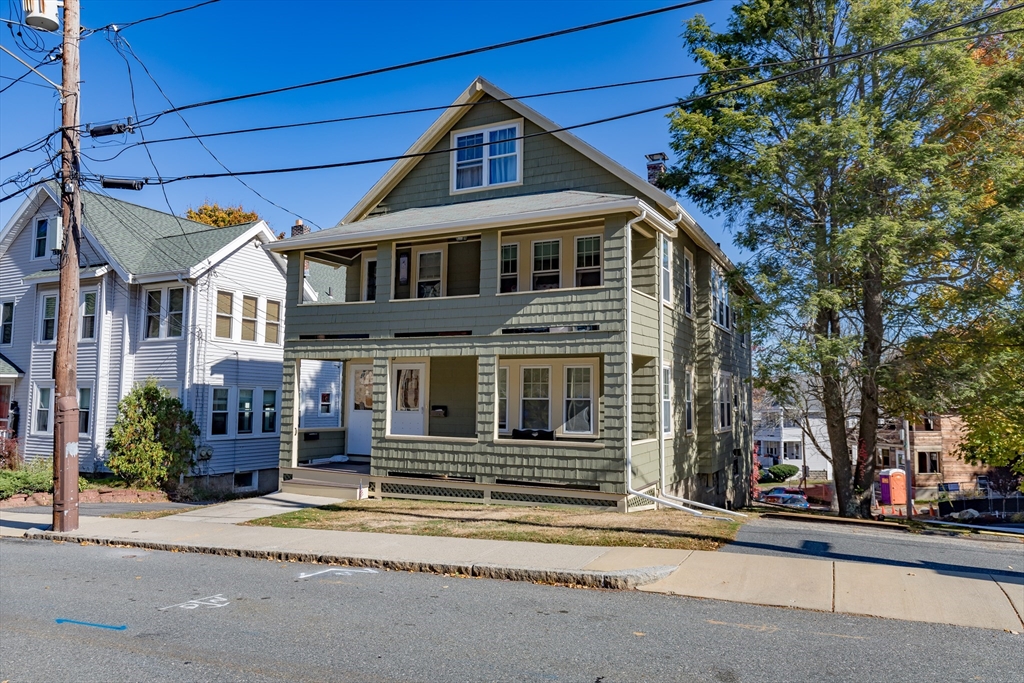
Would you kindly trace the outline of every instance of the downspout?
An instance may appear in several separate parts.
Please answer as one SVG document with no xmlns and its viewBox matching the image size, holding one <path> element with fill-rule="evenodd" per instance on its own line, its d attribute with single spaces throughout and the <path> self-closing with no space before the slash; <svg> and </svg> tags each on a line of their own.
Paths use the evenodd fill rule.
<svg viewBox="0 0 1024 683">
<path fill-rule="evenodd" d="M 663 406 L 659 406 L 659 443 L 661 496 L 669 500 L 688 505 L 741 517 L 747 517 L 747 515 L 730 510 L 670 495 L 665 492 L 666 480 L 665 463 L 664 428 L 663 422 L 664 418 Z M 658 256 L 657 271 L 657 293 L 659 312 L 658 319 L 659 355 L 658 393 L 659 399 L 663 400 L 664 334 L 664 307 L 662 274 L 663 270 L 661 266 L 662 252 L 662 239 L 659 238 L 656 252 Z M 681 208 L 677 207 L 677 217 L 671 223 L 676 226 L 683 220 L 684 215 Z"/>
<path fill-rule="evenodd" d="M 696 516 L 703 516 L 703 513 L 658 497 L 642 493 L 634 489 L 632 485 L 632 356 L 631 329 L 632 303 L 632 244 L 632 226 L 646 219 L 647 211 L 643 210 L 639 216 L 626 222 L 624 230 L 625 236 L 625 302 L 625 374 L 626 378 L 625 389 L 625 476 L 627 495 L 633 495 L 655 503 L 686 512 Z"/>
</svg>

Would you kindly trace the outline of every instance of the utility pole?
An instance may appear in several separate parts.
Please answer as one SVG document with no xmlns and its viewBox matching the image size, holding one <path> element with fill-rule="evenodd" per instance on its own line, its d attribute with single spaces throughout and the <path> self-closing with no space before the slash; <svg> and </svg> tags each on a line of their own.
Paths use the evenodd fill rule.
<svg viewBox="0 0 1024 683">
<path fill-rule="evenodd" d="M 78 451 L 79 411 L 77 391 L 77 365 L 79 290 L 79 248 L 82 207 L 79 187 L 80 151 L 79 139 L 80 79 L 79 52 L 80 30 L 80 15 L 79 0 L 64 0 L 62 123 L 61 213 L 63 237 L 59 254 L 59 301 L 54 369 L 55 383 L 53 531 L 61 532 L 77 530 L 79 525 L 78 474 Z"/>
<path fill-rule="evenodd" d="M 913 514 L 913 475 L 912 473 L 914 461 L 910 449 L 910 439 L 909 422 L 905 418 L 902 425 L 902 439 L 904 451 L 905 477 L 907 508 L 907 519 L 910 520 Z"/>
</svg>

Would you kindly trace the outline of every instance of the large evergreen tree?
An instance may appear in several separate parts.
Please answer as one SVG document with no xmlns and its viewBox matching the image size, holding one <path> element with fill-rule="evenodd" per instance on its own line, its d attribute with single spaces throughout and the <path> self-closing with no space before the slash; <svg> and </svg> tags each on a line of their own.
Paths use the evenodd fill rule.
<svg viewBox="0 0 1024 683">
<path fill-rule="evenodd" d="M 992 5 L 954 0 L 746 0 L 735 6 L 725 31 L 715 32 L 700 16 L 687 23 L 683 38 L 690 53 L 714 74 L 702 77 L 693 95 L 705 95 L 797 70 L 796 75 L 684 104 L 671 114 L 672 145 L 678 160 L 663 184 L 686 194 L 706 212 L 724 214 L 735 231 L 737 244 L 753 253 L 743 273 L 756 287 L 763 302 L 749 306 L 755 320 L 773 319 L 759 333 L 760 381 L 784 401 L 795 391 L 794 376 L 811 377 L 825 411 L 841 515 L 866 515 L 883 398 L 901 387 L 893 367 L 909 338 L 924 337 L 949 324 L 926 305 L 948 290 L 961 291 L 960 302 L 976 311 L 998 305 L 1007 290 L 990 286 L 994 273 L 1018 273 L 1024 223 L 1021 206 L 1024 163 L 1008 140 L 1006 125 L 960 125 L 981 111 L 1003 122 L 1021 119 L 1024 80 L 1019 59 L 978 59 L 979 48 L 990 54 L 1020 55 L 1021 32 L 964 40 L 948 40 L 1024 27 L 1024 12 L 1010 12 L 932 36 L 931 45 L 881 51 L 839 62 L 835 58 L 888 44 L 992 12 Z"/>
</svg>

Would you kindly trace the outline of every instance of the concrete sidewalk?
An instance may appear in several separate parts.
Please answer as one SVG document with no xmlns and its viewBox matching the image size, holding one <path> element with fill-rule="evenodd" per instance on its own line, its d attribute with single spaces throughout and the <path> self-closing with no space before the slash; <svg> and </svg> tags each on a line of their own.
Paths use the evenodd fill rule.
<svg viewBox="0 0 1024 683">
<path fill-rule="evenodd" d="M 8 510 L 0 511 L 0 535 L 251 557 L 360 566 L 623 589 L 773 606 L 1013 631 L 1024 631 L 1024 579 L 935 571 L 865 563 L 645 548 L 617 548 L 337 531 L 238 526 L 240 522 L 338 501 L 306 496 L 275 494 L 265 497 L 209 506 L 154 520 L 82 517 L 79 531 L 59 535 L 41 528 L 41 515 Z M 768 577 L 787 577 L 775 582 Z"/>
</svg>

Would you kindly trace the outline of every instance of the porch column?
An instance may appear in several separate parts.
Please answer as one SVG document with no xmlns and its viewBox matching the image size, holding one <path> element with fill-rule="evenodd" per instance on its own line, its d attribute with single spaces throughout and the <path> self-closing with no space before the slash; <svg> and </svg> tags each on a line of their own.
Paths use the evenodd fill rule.
<svg viewBox="0 0 1024 683">
<path fill-rule="evenodd" d="M 497 379 L 496 375 L 498 363 L 498 355 L 480 355 L 477 359 L 477 434 L 481 443 L 494 444 Z"/>
</svg>

